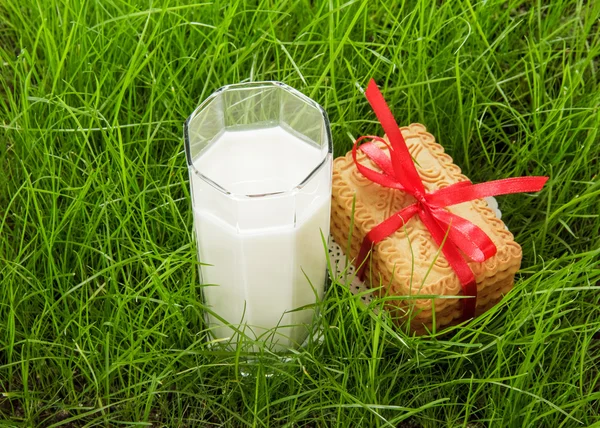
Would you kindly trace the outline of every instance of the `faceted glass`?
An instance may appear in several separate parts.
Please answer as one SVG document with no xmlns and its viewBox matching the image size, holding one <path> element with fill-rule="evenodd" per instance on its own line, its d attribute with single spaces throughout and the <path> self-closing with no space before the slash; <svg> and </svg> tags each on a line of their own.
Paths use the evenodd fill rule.
<svg viewBox="0 0 600 428">
<path fill-rule="evenodd" d="M 322 237 L 329 237 L 332 161 L 332 145 L 329 121 L 322 107 L 293 88 L 278 82 L 257 82 L 225 86 L 207 98 L 186 121 L 184 129 L 186 155 L 189 170 L 195 233 L 205 302 L 209 309 L 207 319 L 213 335 L 227 343 L 236 344 L 241 334 L 264 342 L 276 349 L 299 346 L 307 336 L 314 314 L 312 306 L 323 294 L 326 277 L 326 251 Z"/>
</svg>

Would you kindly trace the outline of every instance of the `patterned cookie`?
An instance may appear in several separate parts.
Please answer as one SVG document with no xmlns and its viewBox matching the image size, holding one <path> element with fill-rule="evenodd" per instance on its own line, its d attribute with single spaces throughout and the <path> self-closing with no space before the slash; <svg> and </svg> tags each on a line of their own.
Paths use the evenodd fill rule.
<svg viewBox="0 0 600 428">
<path fill-rule="evenodd" d="M 462 287 L 456 275 L 430 234 L 418 217 L 414 215 L 405 226 L 375 246 L 366 273 L 366 282 L 377 288 L 380 295 L 398 296 L 398 300 L 392 300 L 388 305 L 393 314 L 403 319 L 410 317 L 411 328 L 417 332 L 433 327 L 433 318 L 437 328 L 455 323 L 461 316 L 461 302 L 452 296 L 462 296 Z M 368 231 L 394 213 L 415 202 L 413 197 L 401 191 L 385 188 L 366 179 L 356 168 L 350 152 L 334 160 L 332 201 L 331 234 L 342 247 L 346 248 L 351 225 L 352 205 L 355 197 L 354 224 L 349 254 L 350 260 L 355 261 L 363 239 Z M 475 274 L 478 290 L 477 310 L 479 314 L 499 301 L 512 288 L 515 273 L 519 270 L 522 254 L 521 249 L 503 223 L 494 213 L 483 199 L 447 207 L 450 211 L 476 224 L 488 235 L 497 247 L 497 254 L 483 263 L 469 261 L 469 265 Z M 401 129 L 426 190 L 430 192 L 467 179 L 422 124 L 412 124 Z M 374 163 L 359 151 L 358 160 L 369 168 L 377 169 Z M 387 149 L 381 142 L 377 144 L 387 153 Z M 442 298 L 434 298 L 425 296 L 450 296 Z"/>
</svg>

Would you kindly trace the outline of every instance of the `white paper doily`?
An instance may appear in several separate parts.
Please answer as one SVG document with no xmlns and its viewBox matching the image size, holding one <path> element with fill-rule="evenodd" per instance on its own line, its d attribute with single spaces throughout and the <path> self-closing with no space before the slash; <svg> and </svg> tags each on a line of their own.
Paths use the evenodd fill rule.
<svg viewBox="0 0 600 428">
<path fill-rule="evenodd" d="M 341 247 L 334 240 L 330 235 L 328 250 L 333 270 L 336 277 L 343 283 L 348 284 L 352 293 L 356 295 L 359 293 L 364 304 L 369 305 L 372 299 L 372 295 L 369 291 L 369 288 L 355 276 L 356 270 L 352 264 L 349 263 L 346 269 L 346 257 Z M 502 214 L 498 206 L 497 200 L 493 197 L 484 198 L 489 206 L 499 219 L 501 219 Z"/>
</svg>

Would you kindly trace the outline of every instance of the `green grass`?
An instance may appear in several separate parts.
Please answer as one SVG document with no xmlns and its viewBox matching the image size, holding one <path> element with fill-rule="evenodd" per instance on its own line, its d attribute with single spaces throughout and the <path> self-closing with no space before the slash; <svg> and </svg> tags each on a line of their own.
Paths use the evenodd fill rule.
<svg viewBox="0 0 600 428">
<path fill-rule="evenodd" d="M 407 1 L 221 1 L 198 3 L 188 0 L 20 0 L 0 2 L 0 390 L 0 416 L 8 426 L 113 426 L 126 423 L 151 426 L 226 426 L 567 427 L 600 425 L 600 135 L 600 1 L 557 0 Z M 501 197 L 503 216 L 525 251 L 515 290 L 496 308 L 464 328 L 432 337 L 410 337 L 359 305 L 343 284 L 333 283 L 323 303 L 323 341 L 296 352 L 286 364 L 268 353 L 250 363 L 242 356 L 207 348 L 182 139 L 182 123 L 200 101 L 223 84 L 264 79 L 283 81 L 317 100 L 329 111 L 337 156 L 348 150 L 354 137 L 382 133 L 360 89 L 373 77 L 378 81 L 400 124 L 423 122 L 475 182 L 527 174 L 549 175 L 551 179 L 540 194 Z M 255 375 L 240 376 L 241 365 Z"/>
</svg>

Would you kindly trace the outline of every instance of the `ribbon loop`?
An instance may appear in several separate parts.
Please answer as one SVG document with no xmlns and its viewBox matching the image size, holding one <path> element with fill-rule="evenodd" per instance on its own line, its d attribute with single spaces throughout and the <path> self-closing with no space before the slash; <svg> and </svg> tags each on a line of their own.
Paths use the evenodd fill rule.
<svg viewBox="0 0 600 428">
<path fill-rule="evenodd" d="M 477 262 L 483 262 L 496 254 L 497 248 L 491 239 L 481 228 L 469 221 L 448 211 L 445 207 L 486 197 L 514 193 L 540 191 L 549 177 L 527 177 L 509 178 L 475 185 L 468 181 L 459 182 L 434 192 L 427 192 L 414 163 L 400 129 L 374 80 L 371 78 L 365 94 L 389 139 L 389 144 L 383 138 L 372 136 L 362 136 L 355 141 L 352 151 L 353 160 L 358 170 L 368 179 L 382 186 L 403 191 L 412 195 L 417 201 L 391 216 L 368 232 L 363 240 L 357 262 L 359 278 L 364 279 L 368 258 L 374 245 L 396 232 L 413 216 L 417 214 L 430 233 L 459 279 L 465 296 L 472 297 L 463 301 L 463 316 L 466 320 L 475 316 L 477 289 L 475 277 L 465 257 Z M 361 151 L 380 168 L 382 172 L 378 172 L 359 163 L 357 159 L 357 149 Z M 389 153 L 389 157 L 379 148 L 372 141 L 378 141 L 386 145 Z M 359 146 L 359 143 L 367 139 L 372 140 Z"/>
</svg>

